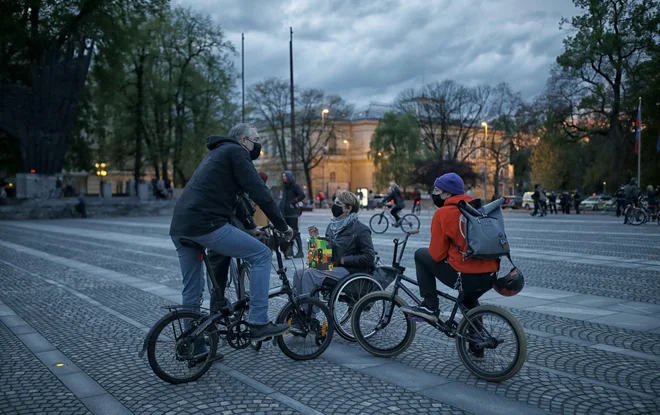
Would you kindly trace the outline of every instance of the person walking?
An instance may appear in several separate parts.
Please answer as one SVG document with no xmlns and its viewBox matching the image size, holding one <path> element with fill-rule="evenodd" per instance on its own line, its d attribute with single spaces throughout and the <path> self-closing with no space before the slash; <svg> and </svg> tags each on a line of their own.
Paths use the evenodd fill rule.
<svg viewBox="0 0 660 415">
<path fill-rule="evenodd" d="M 580 192 L 576 188 L 576 190 L 573 197 L 574 209 L 575 207 L 576 214 L 580 214 L 580 210 L 581 196 Z"/>
<path fill-rule="evenodd" d="M 549 198 L 548 196 L 549 209 L 551 214 L 557 214 L 557 195 L 555 191 L 551 191 Z"/>
<path fill-rule="evenodd" d="M 534 209 L 532 213 L 530 213 L 531 216 L 535 216 L 539 213 L 540 209 L 540 202 L 541 196 L 540 185 L 536 184 L 535 189 L 531 197 L 533 201 L 534 205 Z"/>
<path fill-rule="evenodd" d="M 626 205 L 626 195 L 625 186 L 621 185 L 619 189 L 615 192 L 614 197 L 616 201 L 616 217 L 620 217 L 623 212 L 625 211 Z"/>
<path fill-rule="evenodd" d="M 294 231 L 295 236 L 289 245 L 289 249 L 285 253 L 285 257 L 289 260 L 292 256 L 295 258 L 303 258 L 303 251 L 301 236 L 300 236 L 298 219 L 300 215 L 300 207 L 297 205 L 305 199 L 305 195 L 301 187 L 295 181 L 293 174 L 289 170 L 282 173 L 282 179 L 284 186 L 283 193 L 280 202 L 280 210 L 287 223 Z M 293 251 L 294 239 L 297 246 L 297 253 L 293 256 Z"/>
</svg>

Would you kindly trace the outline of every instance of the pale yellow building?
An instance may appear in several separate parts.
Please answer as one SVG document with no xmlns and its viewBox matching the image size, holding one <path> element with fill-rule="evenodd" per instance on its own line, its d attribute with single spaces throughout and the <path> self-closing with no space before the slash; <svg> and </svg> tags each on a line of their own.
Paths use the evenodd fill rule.
<svg viewBox="0 0 660 415">
<path fill-rule="evenodd" d="M 388 189 L 379 189 L 376 184 L 376 172 L 373 160 L 370 156 L 370 143 L 380 120 L 386 112 L 394 110 L 389 106 L 381 104 L 372 104 L 356 111 L 350 120 L 332 121 L 333 136 L 327 143 L 325 154 L 311 171 L 312 193 L 315 197 L 318 191 L 323 190 L 327 197 L 331 197 L 338 188 L 347 189 L 356 192 L 360 189 L 372 190 L 376 193 L 386 192 Z M 498 174 L 498 195 L 514 195 L 513 167 L 510 163 L 510 147 L 503 144 L 496 147 L 501 150 L 499 158 L 500 162 L 496 163 L 494 155 L 487 151 L 488 179 L 488 199 L 492 198 L 495 175 Z M 269 176 L 269 185 L 276 186 L 281 185 L 282 166 L 277 147 L 268 129 L 261 128 L 260 133 L 263 144 L 262 156 L 254 163 L 258 170 L 266 172 Z M 474 131 L 469 147 L 464 148 L 458 157 L 473 164 L 475 172 L 483 172 L 484 159 L 483 144 L 484 131 L 482 128 Z M 299 161 L 297 167 L 297 181 L 307 191 L 308 183 Z M 495 138 L 495 143 L 502 143 L 502 132 L 488 130 L 488 143 Z M 483 188 L 479 182 L 472 190 L 475 197 L 483 197 Z"/>
</svg>

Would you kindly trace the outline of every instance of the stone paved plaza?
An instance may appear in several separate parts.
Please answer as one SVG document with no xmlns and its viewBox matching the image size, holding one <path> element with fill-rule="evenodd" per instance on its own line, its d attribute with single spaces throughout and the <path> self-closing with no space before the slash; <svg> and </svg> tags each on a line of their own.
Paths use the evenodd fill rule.
<svg viewBox="0 0 660 415">
<path fill-rule="evenodd" d="M 421 323 L 411 348 L 394 359 L 376 358 L 336 335 L 330 347 L 317 361 L 295 362 L 270 343 L 257 353 L 250 349 L 235 352 L 223 346 L 226 357 L 197 382 L 175 386 L 163 382 L 152 373 L 145 358 L 137 357 L 147 330 L 165 313 L 161 306 L 180 302 L 181 278 L 173 245 L 167 236 L 169 217 L 81 219 L 0 223 L 0 414 L 152 413 L 157 414 L 253 414 L 449 414 L 460 413 L 485 414 L 655 414 L 660 413 L 660 227 L 656 223 L 632 228 L 607 215 L 533 217 L 513 212 L 505 216 L 514 259 L 526 276 L 526 289 L 516 297 L 506 298 L 489 292 L 482 302 L 500 305 L 511 311 L 523 325 L 528 343 L 526 364 L 513 379 L 497 384 L 479 381 L 460 364 L 454 342 Z M 411 238 L 405 257 L 406 274 L 414 277 L 413 249 L 428 246 L 430 218 L 423 212 L 421 233 Z M 402 233 L 392 228 L 385 235 L 373 235 L 376 248 L 385 263 L 391 262 L 392 239 Z M 327 211 L 303 214 L 301 230 L 312 224 L 324 229 L 331 214 Z M 284 303 L 273 298 L 270 312 L 274 316 Z M 367 223 L 372 212 L 362 212 L 361 219 Z M 273 273 L 270 284 L 275 287 L 280 282 Z M 287 263 L 291 276 L 294 264 Z"/>
</svg>

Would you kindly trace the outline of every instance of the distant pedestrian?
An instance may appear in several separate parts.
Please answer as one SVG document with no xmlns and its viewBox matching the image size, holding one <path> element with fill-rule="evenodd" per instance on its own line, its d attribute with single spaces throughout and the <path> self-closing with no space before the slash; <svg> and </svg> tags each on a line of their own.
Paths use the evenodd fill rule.
<svg viewBox="0 0 660 415">
<path fill-rule="evenodd" d="M 62 197 L 63 193 L 62 191 L 63 185 L 63 181 L 61 176 L 58 176 L 56 180 L 56 185 L 54 197 L 58 199 Z"/>
<path fill-rule="evenodd" d="M 626 195 L 625 186 L 621 185 L 619 189 L 614 195 L 616 202 L 616 217 L 620 217 L 623 212 L 625 211 L 626 205 Z"/>
<path fill-rule="evenodd" d="M 375 201 L 375 196 L 373 192 L 373 190 L 369 190 L 368 199 L 368 203 L 367 208 L 371 210 L 375 209 L 374 203 Z"/>
<path fill-rule="evenodd" d="M 552 213 L 557 214 L 557 195 L 555 191 L 551 191 L 550 196 L 549 195 L 548 199 L 549 208 L 551 215 Z"/>
<path fill-rule="evenodd" d="M 531 216 L 536 216 L 541 211 L 541 207 L 540 203 L 541 193 L 540 186 L 536 183 L 535 188 L 535 189 L 531 197 L 533 201 L 534 205 L 534 209 L 532 213 L 531 214 L 530 212 Z"/>
<path fill-rule="evenodd" d="M 581 195 L 577 189 L 573 197 L 574 206 L 576 213 L 576 214 L 580 214 L 580 207 L 581 199 Z"/>
<path fill-rule="evenodd" d="M 5 205 L 7 202 L 8 197 L 5 189 L 4 186 L 2 187 L 0 187 L 0 205 Z"/>
<path fill-rule="evenodd" d="M 75 206 L 75 210 L 84 218 L 87 218 L 86 203 L 84 192 L 81 191 L 78 197 L 78 202 Z"/>
</svg>

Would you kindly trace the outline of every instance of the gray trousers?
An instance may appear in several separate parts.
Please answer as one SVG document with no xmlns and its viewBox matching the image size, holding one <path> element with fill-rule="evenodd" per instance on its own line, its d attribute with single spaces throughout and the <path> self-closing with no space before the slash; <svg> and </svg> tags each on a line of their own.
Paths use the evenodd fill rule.
<svg viewBox="0 0 660 415">
<path fill-rule="evenodd" d="M 311 293 L 315 289 L 321 286 L 326 278 L 330 278 L 337 281 L 349 274 L 349 271 L 342 267 L 336 267 L 331 271 L 323 271 L 311 268 L 308 268 L 304 270 L 297 270 L 293 279 L 293 287 L 299 295 Z"/>
</svg>

